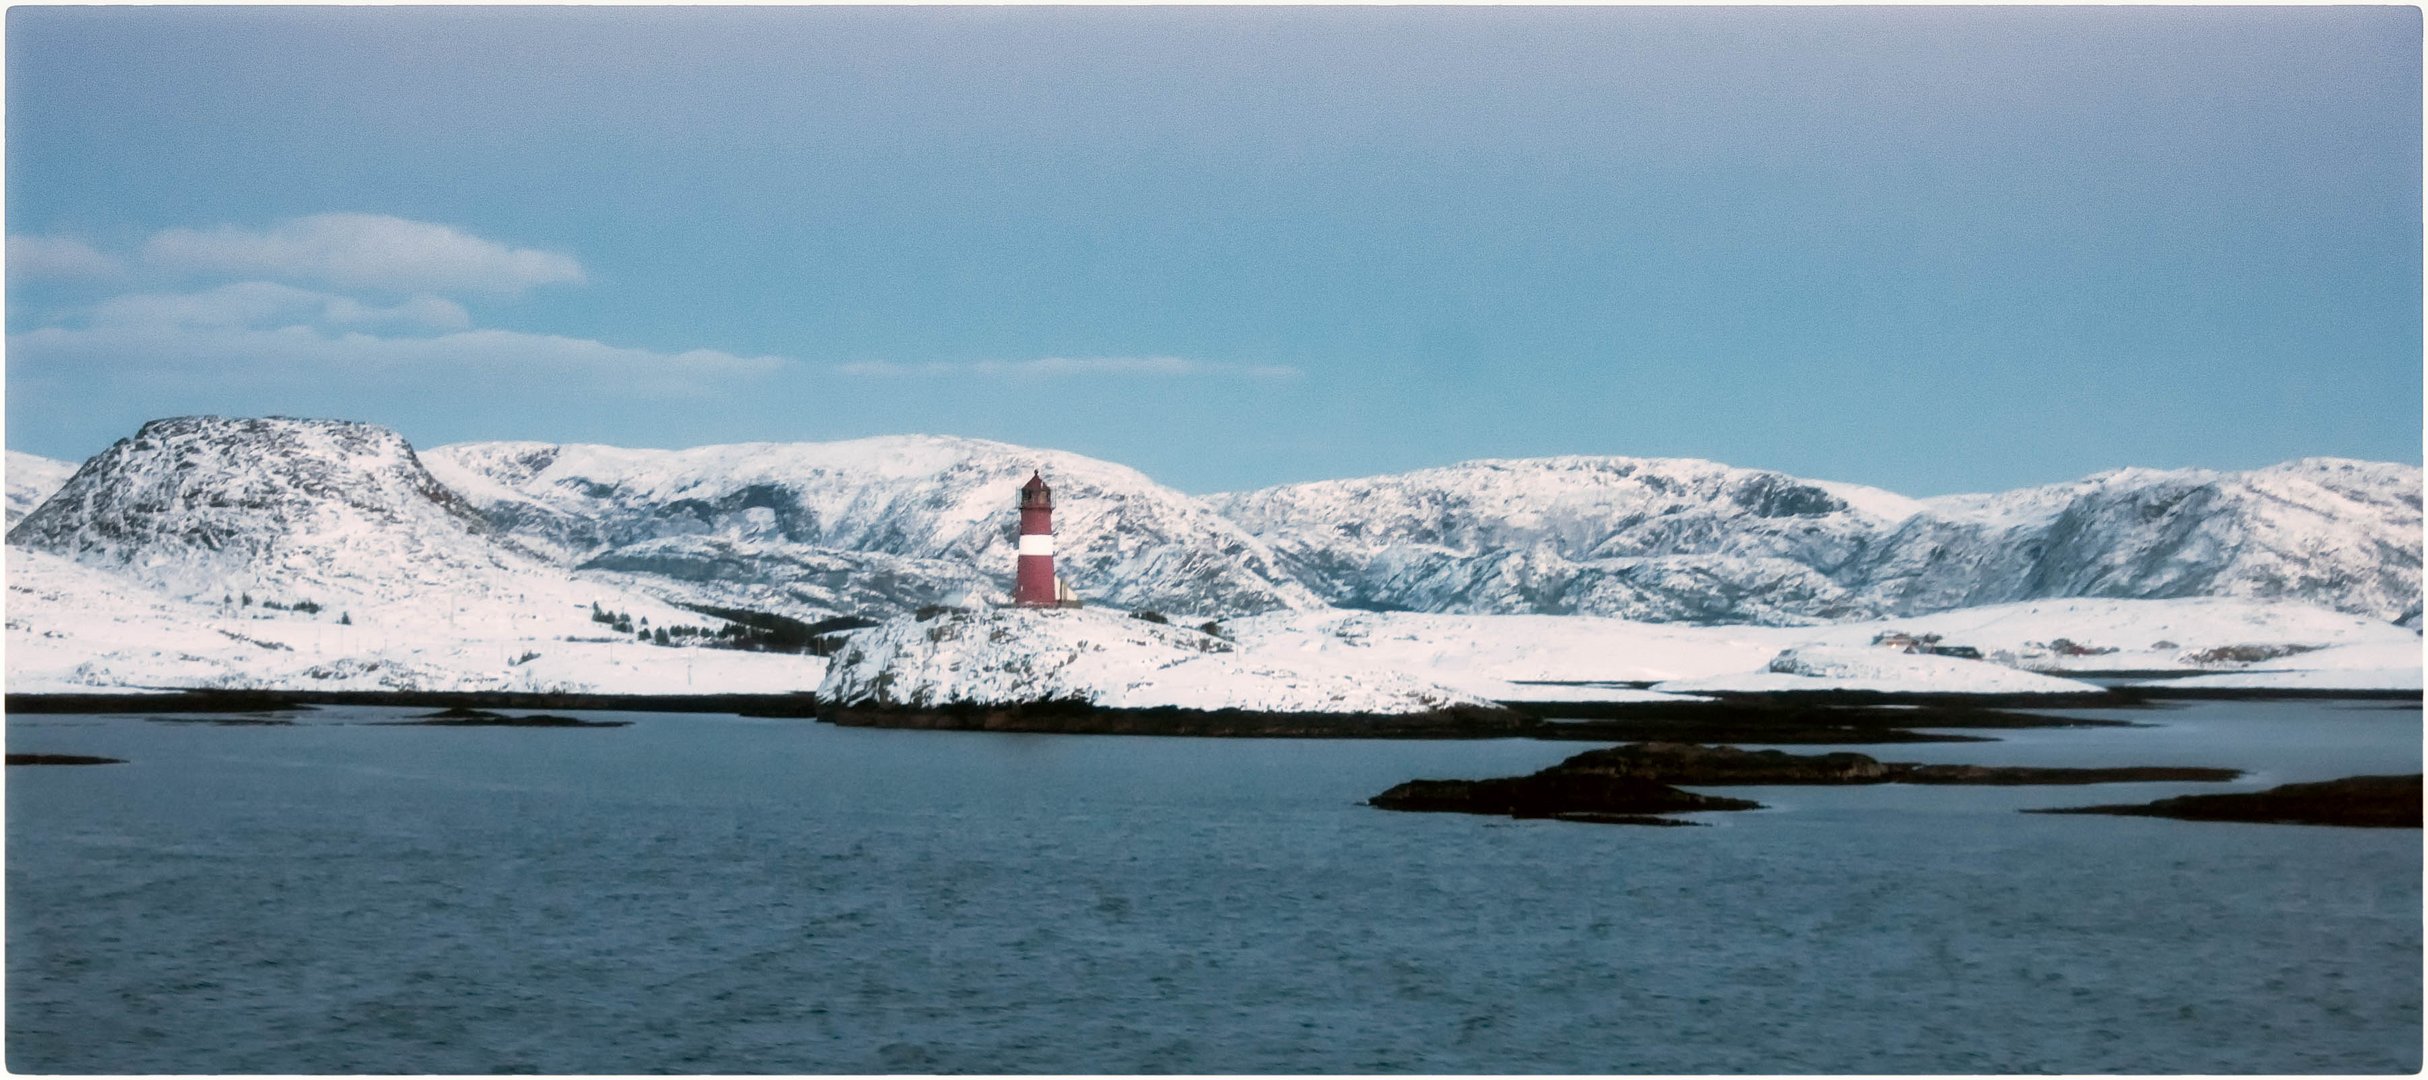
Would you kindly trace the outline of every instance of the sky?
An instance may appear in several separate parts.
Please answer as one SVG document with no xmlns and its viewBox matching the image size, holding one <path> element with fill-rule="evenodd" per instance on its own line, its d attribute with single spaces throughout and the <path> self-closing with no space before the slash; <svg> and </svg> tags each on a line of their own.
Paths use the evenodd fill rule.
<svg viewBox="0 0 2428 1080">
<path fill-rule="evenodd" d="M 1697 457 L 1927 495 L 2057 482 L 2120 466 L 2246 468 L 2309 455 L 2421 461 L 2421 12 L 2415 8 L 54 8 L 14 6 L 6 14 L 6 446 L 76 460 L 162 415 L 336 416 L 393 426 L 418 445 L 512 438 L 656 447 L 934 432 L 1101 456 L 1196 493 L 1506 457 L 1582 454 Z"/>
</svg>

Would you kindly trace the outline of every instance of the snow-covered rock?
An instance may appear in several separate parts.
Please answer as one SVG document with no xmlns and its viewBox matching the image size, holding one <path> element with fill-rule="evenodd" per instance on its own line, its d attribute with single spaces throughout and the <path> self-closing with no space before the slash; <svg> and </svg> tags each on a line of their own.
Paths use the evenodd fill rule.
<svg viewBox="0 0 2428 1080">
<path fill-rule="evenodd" d="M 336 595 L 366 603 L 406 598 L 428 590 L 459 591 L 468 581 L 501 582 L 536 564 L 498 544 L 489 525 L 423 469 L 405 439 L 382 427 L 338 421 L 185 417 L 151 422 L 87 462 L 56 494 L 9 532 L 8 542 L 128 575 L 178 598 L 218 599 L 245 592 L 264 600 L 324 602 Z"/>
<path fill-rule="evenodd" d="M 7 451 L 5 460 L 6 524 L 10 528 L 58 490 L 78 468 L 77 464 L 15 451 Z"/>
<path fill-rule="evenodd" d="M 2003 493 L 1914 500 L 1880 491 L 1688 460 L 1617 458 L 1551 458 L 1476 462 L 1391 476 L 1309 483 L 1213 497 L 1212 502 L 1274 547 L 1283 564 L 1329 602 L 1347 607 L 1481 613 L 1585 613 L 1664 621 L 1793 624 L 2061 597 L 2169 598 L 2203 596 L 2296 600 L 2416 626 L 2421 610 L 2421 471 L 2417 466 L 2319 458 L 2245 472 L 2123 469 L 2076 482 Z"/>
<path fill-rule="evenodd" d="M 631 690 L 720 692 L 740 684 L 805 689 L 824 674 L 821 660 L 645 645 L 594 620 L 594 610 L 615 611 L 655 627 L 719 628 L 723 622 L 598 582 L 583 581 L 514 547 L 425 471 L 403 438 L 381 427 L 336 421 L 192 417 L 152 422 L 97 456 L 9 534 L 7 632 L 10 685 L 111 686 Z"/>
<path fill-rule="evenodd" d="M 1329 601 L 1340 606 L 1470 613 L 1598 614 L 1657 621 L 1796 623 L 1870 613 L 1829 576 L 1920 505 L 1893 493 L 1693 460 L 1579 456 L 1473 462 L 1405 474 L 1307 483 L 1212 497 L 1213 504 L 1273 546 L 1284 566 Z"/>
<path fill-rule="evenodd" d="M 965 562 L 816 547 L 779 540 L 766 541 L 695 535 L 663 537 L 612 548 L 580 563 L 576 577 L 697 605 L 768 612 L 811 623 L 844 612 L 904 612 L 935 603 L 960 606 L 1009 597 L 1002 584 Z"/>
<path fill-rule="evenodd" d="M 1179 708 L 1201 710 L 1236 709 L 1261 712 L 1407 715 L 1486 705 L 1481 700 L 1394 669 L 1299 658 L 1291 662 L 1238 650 L 1231 642 L 1198 629 L 1160 624 L 1105 610 L 985 608 L 897 618 L 857 632 L 831 664 L 819 691 L 821 700 L 845 707 L 935 708 L 959 704 L 1000 705 L 1073 700 L 1114 709 Z"/>
<path fill-rule="evenodd" d="M 1927 501 L 1923 510 L 1840 572 L 1840 579 L 1886 612 L 1913 613 L 2039 598 L 2074 597 L 2169 598 L 2203 596 L 2302 601 L 2390 621 L 2418 617 L 2422 592 L 2422 473 L 2418 466 L 2315 457 L 2248 472 L 2124 469 L 2076 482 L 1986 496 L 1957 496 Z"/>
<path fill-rule="evenodd" d="M 1760 671 L 1710 676 L 1661 683 L 1652 688 L 1665 693 L 1767 693 L 1787 691 L 1836 690 L 1884 693 L 1970 694 L 1997 695 L 2037 694 L 2058 695 L 2103 693 L 2100 686 L 2023 671 L 1984 661 L 1904 653 L 1876 647 L 1805 646 L 1782 651 Z"/>
<path fill-rule="evenodd" d="M 672 451 L 531 443 L 472 443 L 437 448 L 426 455 L 433 469 L 503 531 L 564 564 L 659 577 L 659 587 L 687 592 L 685 571 L 668 567 L 727 558 L 772 563 L 721 579 L 727 595 L 750 594 L 760 607 L 806 616 L 895 611 L 979 591 L 1009 591 L 1017 532 L 1016 490 L 1038 468 L 1054 488 L 1058 572 L 1090 603 L 1198 614 L 1230 614 L 1317 606 L 1315 596 L 1280 569 L 1266 546 L 1192 497 L 1160 486 L 1132 469 L 1079 455 L 970 439 L 901 435 L 830 443 L 747 444 Z M 702 538 L 726 545 L 718 550 L 664 546 L 671 538 Z M 849 574 L 827 574 L 819 561 L 855 558 Z"/>
</svg>

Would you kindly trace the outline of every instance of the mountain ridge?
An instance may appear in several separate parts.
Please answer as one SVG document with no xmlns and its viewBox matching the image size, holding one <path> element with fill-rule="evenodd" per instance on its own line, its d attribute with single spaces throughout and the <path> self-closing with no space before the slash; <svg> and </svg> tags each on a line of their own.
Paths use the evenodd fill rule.
<svg viewBox="0 0 2428 1080">
<path fill-rule="evenodd" d="M 1651 621 L 1796 625 L 2064 596 L 2285 598 L 2415 624 L 2420 618 L 2420 468 L 2404 464 L 2316 456 L 2251 470 L 2121 468 L 2056 485 L 1925 498 L 1701 460 L 1600 455 L 1481 459 L 1415 471 L 1191 497 L 1125 466 L 1070 453 L 953 436 L 888 436 L 832 442 L 761 442 L 665 450 L 520 441 L 451 444 L 419 452 L 389 431 L 378 454 L 414 464 L 432 511 L 463 525 L 462 544 L 675 602 L 761 609 L 808 618 L 1000 599 L 1013 560 L 1012 489 L 1036 467 L 1056 486 L 1062 571 L 1091 602 L 1213 616 L 1330 607 L 1470 613 L 1596 614 Z M 58 535 L 36 490 L 46 475 L 87 469 L 11 452 L 10 507 L 40 502 L 12 527 L 10 541 L 110 562 L 108 535 Z M 239 432 L 247 425 L 338 422 L 173 418 L 146 424 L 137 441 L 208 421 Z M 152 474 L 142 500 L 245 500 L 226 485 L 178 496 Z M 101 497 L 68 477 L 57 492 L 82 505 Z M 212 470 L 249 464 L 221 454 Z M 310 515 L 277 519 L 302 529 Z"/>
</svg>

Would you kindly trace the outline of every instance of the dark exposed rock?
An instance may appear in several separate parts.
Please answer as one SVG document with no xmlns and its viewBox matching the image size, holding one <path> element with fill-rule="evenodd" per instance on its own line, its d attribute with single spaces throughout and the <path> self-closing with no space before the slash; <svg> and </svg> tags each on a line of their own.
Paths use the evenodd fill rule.
<svg viewBox="0 0 2428 1080">
<path fill-rule="evenodd" d="M 2055 785 L 2124 782 L 2172 782 L 2229 781 L 2242 774 L 2234 769 L 2166 766 L 2087 768 L 1957 765 L 1882 762 L 1861 753 L 1841 752 L 1800 756 L 1775 750 L 1750 751 L 1735 747 L 1666 743 L 1643 743 L 1581 753 L 1552 768 L 1569 772 L 1586 772 L 1675 784 L 1724 785 L 1833 785 L 1890 783 L 1946 785 Z"/>
<path fill-rule="evenodd" d="M 150 722 L 168 724 L 184 724 L 234 727 L 239 726 L 294 726 L 294 720 L 285 717 L 261 715 L 251 716 L 205 715 L 201 716 L 150 716 L 145 718 Z"/>
<path fill-rule="evenodd" d="M 1473 781 L 1451 780 L 1417 780 L 1403 783 L 1369 800 L 1371 805 L 1387 810 L 1464 812 L 1526 818 L 1559 817 L 1570 820 L 1606 821 L 1611 818 L 1705 810 L 1744 810 L 1761 808 L 1752 801 L 1687 792 L 1650 780 L 1585 771 L 1563 771 L 1558 766 L 1530 776 Z"/>
<path fill-rule="evenodd" d="M 1844 752 L 1794 756 L 1778 750 L 1747 751 L 1735 747 L 1653 742 L 1588 751 L 1569 758 L 1547 771 L 1603 775 L 1665 783 L 1734 784 L 1854 784 L 1884 782 L 1891 768 L 1864 754 Z"/>
<path fill-rule="evenodd" d="M 2406 828 L 2422 828 L 2422 775 L 2361 776 L 2321 782 L 2288 784 L 2258 792 L 2178 796 L 2143 804 L 2076 807 L 2030 810 L 2024 812 L 2054 814 L 2090 814 L 2161 817 L 2184 820 Z"/>
<path fill-rule="evenodd" d="M 1986 785 L 2011 786 L 2058 785 L 2141 782 L 2226 782 L 2240 777 L 2240 770 L 2204 767 L 2141 766 L 2091 768 L 1954 765 L 1924 765 L 1901 763 L 1890 765 L 1890 782 L 1923 785 Z"/>
<path fill-rule="evenodd" d="M 1758 803 L 1682 791 L 1669 785 L 1848 785 L 1894 783 L 2007 785 L 2158 781 L 2226 781 L 2241 775 L 2237 770 L 2173 767 L 2059 768 L 1884 763 L 1861 753 L 1840 752 L 1812 755 L 1676 743 L 1644 743 L 1583 752 L 1529 776 L 1480 780 L 1412 780 L 1369 799 L 1371 805 L 1392 810 L 1447 811 L 1529 817 L 1567 817 L 1572 815 L 1657 814 L 1689 810 L 1755 809 Z"/>
<path fill-rule="evenodd" d="M 257 712 L 323 705 L 440 706 L 534 709 L 706 713 L 737 713 L 744 716 L 808 718 L 816 714 L 817 698 L 811 693 L 765 694 L 657 694 L 643 695 L 506 691 L 335 690 L 254 691 L 213 689 L 160 694 L 7 694 L 4 711 L 11 713 Z"/>
<path fill-rule="evenodd" d="M 454 707 L 410 720 L 389 722 L 394 725 L 419 726 L 591 728 L 630 726 L 631 721 L 599 721 L 544 714 L 512 716 L 482 710 Z"/>
<path fill-rule="evenodd" d="M 5 765 L 56 765 L 67 766 L 116 764 L 125 763 L 124 759 L 82 755 L 38 753 L 7 753 L 5 757 Z"/>
<path fill-rule="evenodd" d="M 204 712 L 270 712 L 298 707 L 297 696 L 275 691 L 232 690 L 196 690 L 161 693 L 117 692 L 50 694 L 6 694 L 5 711 L 11 714 L 73 714 L 165 712 L 189 713 Z"/>
<path fill-rule="evenodd" d="M 984 704 L 960 702 L 921 707 L 833 706 L 821 711 L 821 719 L 839 726 L 1033 733 L 1291 738 L 1494 738 L 1532 734 L 1532 723 L 1506 710 L 1459 706 L 1422 713 L 1308 713 L 1189 709 L 1171 706 L 1148 708 L 1107 708 L 1082 700 L 1053 700 Z"/>
</svg>

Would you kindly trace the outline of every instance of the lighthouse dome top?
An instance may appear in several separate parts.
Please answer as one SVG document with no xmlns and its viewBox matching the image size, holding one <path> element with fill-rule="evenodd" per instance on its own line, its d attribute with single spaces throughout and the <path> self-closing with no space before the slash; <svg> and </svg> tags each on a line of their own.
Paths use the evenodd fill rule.
<svg viewBox="0 0 2428 1080">
<path fill-rule="evenodd" d="M 1048 486 L 1042 478 L 1040 470 L 1033 470 L 1032 476 L 1022 487 L 1022 491 L 1040 491 L 1047 490 Z"/>
</svg>

